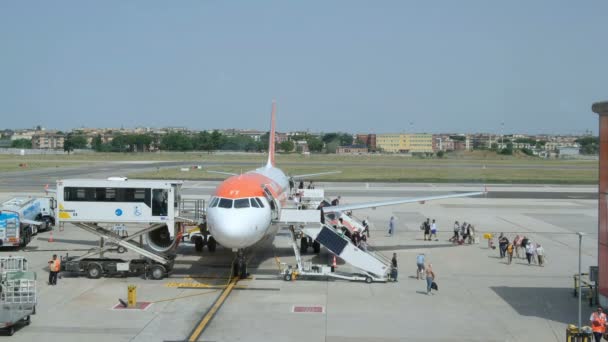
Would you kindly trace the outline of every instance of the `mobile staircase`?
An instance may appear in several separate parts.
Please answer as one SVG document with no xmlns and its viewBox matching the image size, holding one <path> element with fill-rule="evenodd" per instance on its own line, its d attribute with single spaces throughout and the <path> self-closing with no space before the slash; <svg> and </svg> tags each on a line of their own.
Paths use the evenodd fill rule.
<svg viewBox="0 0 608 342">
<path fill-rule="evenodd" d="M 292 280 L 299 276 L 335 278 L 349 280 L 359 280 L 367 283 L 376 282 L 387 282 L 390 269 L 391 261 L 381 254 L 373 251 L 369 248 L 363 249 L 358 247 L 350 240 L 330 225 L 321 223 L 321 210 L 307 209 L 303 210 L 284 208 L 281 212 L 278 223 L 289 227 L 291 242 L 296 258 L 297 265 L 293 267 L 282 264 L 281 274 L 285 280 Z M 350 273 L 336 272 L 333 266 L 321 265 L 316 265 L 309 262 L 303 264 L 300 251 L 306 249 L 296 243 L 299 237 L 302 245 L 308 238 L 323 246 L 333 254 L 360 271 L 362 273 Z"/>
</svg>

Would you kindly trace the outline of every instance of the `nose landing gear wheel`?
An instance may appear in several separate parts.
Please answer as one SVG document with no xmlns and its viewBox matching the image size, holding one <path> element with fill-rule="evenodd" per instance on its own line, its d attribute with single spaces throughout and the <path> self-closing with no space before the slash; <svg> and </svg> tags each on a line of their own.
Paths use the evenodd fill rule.
<svg viewBox="0 0 608 342">
<path fill-rule="evenodd" d="M 215 252 L 216 250 L 217 244 L 216 240 L 212 237 L 209 237 L 208 240 L 207 245 L 209 252 Z"/>
</svg>

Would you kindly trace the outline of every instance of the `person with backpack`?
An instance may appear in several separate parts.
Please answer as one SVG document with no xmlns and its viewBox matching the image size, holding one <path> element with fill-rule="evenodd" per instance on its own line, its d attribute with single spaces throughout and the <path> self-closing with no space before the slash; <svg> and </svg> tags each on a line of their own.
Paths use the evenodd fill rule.
<svg viewBox="0 0 608 342">
<path fill-rule="evenodd" d="M 433 285 L 435 278 L 435 274 L 432 268 L 432 264 L 431 265 L 430 262 L 426 268 L 426 279 L 427 291 L 427 295 L 430 295 L 433 287 Z"/>
<path fill-rule="evenodd" d="M 427 220 L 423 223 L 424 235 L 424 240 L 426 241 L 427 239 L 430 240 L 431 230 L 430 220 L 428 217 Z"/>
</svg>

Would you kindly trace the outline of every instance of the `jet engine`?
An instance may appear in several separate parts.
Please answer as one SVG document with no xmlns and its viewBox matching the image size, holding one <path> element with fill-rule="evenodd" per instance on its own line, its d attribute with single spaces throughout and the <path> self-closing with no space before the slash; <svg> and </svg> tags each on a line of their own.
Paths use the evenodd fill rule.
<svg viewBox="0 0 608 342">
<path fill-rule="evenodd" d="M 151 250 L 161 253 L 165 253 L 168 252 L 174 248 L 177 244 L 178 226 L 176 223 L 173 228 L 173 236 L 172 238 L 168 227 L 169 226 L 165 225 L 158 229 L 154 230 L 150 232 L 146 235 L 147 244 Z"/>
</svg>

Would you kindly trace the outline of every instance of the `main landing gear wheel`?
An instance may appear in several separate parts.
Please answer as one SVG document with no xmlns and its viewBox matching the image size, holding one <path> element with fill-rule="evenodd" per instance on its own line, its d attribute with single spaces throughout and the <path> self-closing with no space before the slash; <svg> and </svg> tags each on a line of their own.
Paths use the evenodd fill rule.
<svg viewBox="0 0 608 342">
<path fill-rule="evenodd" d="M 216 250 L 217 244 L 216 240 L 212 237 L 209 237 L 207 243 L 207 247 L 210 253 L 211 252 L 215 252 Z"/>
<path fill-rule="evenodd" d="M 197 236 L 196 235 L 193 239 L 193 240 L 195 246 L 195 250 L 198 252 L 202 252 L 203 250 L 204 242 L 202 238 L 203 237 Z"/>
<path fill-rule="evenodd" d="M 319 254 L 320 252 L 320 244 L 319 242 L 315 240 L 313 243 L 313 250 L 315 254 Z"/>
<path fill-rule="evenodd" d="M 288 273 L 284 275 L 284 280 L 287 281 L 291 281 L 292 279 L 292 277 L 290 273 Z"/>
</svg>

